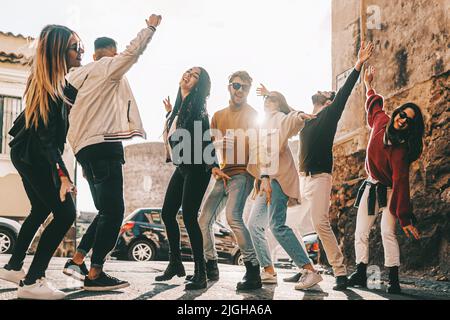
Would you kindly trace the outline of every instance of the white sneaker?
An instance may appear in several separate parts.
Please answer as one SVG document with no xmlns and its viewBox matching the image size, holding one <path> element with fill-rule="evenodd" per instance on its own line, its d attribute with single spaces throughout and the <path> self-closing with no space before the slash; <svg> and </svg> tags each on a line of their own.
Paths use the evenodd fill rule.
<svg viewBox="0 0 450 320">
<path fill-rule="evenodd" d="M 296 290 L 304 290 L 310 288 L 314 286 L 323 280 L 322 276 L 319 274 L 315 272 L 313 272 L 309 270 L 305 270 L 302 275 L 298 283 L 295 287 Z"/>
<path fill-rule="evenodd" d="M 264 284 L 277 284 L 277 273 L 273 274 L 263 271 L 262 271 L 260 275 L 261 279 L 261 282 Z"/>
<path fill-rule="evenodd" d="M 3 280 L 11 282 L 15 284 L 19 284 L 20 281 L 24 279 L 26 275 L 24 270 L 23 269 L 19 270 L 21 271 L 7 270 L 3 267 L 4 268 L 0 268 L 0 279 Z"/>
<path fill-rule="evenodd" d="M 61 300 L 67 297 L 65 293 L 53 287 L 45 278 L 42 278 L 37 280 L 35 284 L 29 286 L 25 285 L 21 282 L 18 288 L 17 295 L 19 299 L 44 300 Z"/>
</svg>

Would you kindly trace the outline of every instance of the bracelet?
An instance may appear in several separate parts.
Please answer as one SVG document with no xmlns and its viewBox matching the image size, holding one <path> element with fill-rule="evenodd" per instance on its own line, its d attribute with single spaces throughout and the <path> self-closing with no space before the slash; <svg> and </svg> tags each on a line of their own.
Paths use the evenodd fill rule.
<svg viewBox="0 0 450 320">
<path fill-rule="evenodd" d="M 154 26 L 148 26 L 149 29 L 153 31 L 156 31 L 156 27 Z"/>
</svg>

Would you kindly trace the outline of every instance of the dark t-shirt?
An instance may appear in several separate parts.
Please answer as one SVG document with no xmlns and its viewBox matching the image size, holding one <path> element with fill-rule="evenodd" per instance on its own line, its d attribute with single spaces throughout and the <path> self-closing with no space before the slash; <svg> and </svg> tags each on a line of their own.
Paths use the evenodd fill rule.
<svg viewBox="0 0 450 320">
<path fill-rule="evenodd" d="M 79 151 L 76 155 L 77 160 L 80 162 L 85 162 L 95 160 L 118 160 L 125 164 L 124 155 L 124 151 L 123 147 L 122 142 L 105 142 L 97 144 L 88 146 Z"/>
<path fill-rule="evenodd" d="M 337 126 L 349 97 L 361 73 L 354 69 L 343 86 L 338 92 L 332 104 L 325 108 L 318 114 L 316 119 L 307 121 L 303 129 L 300 133 L 299 172 L 327 173 L 332 173 L 333 163 L 333 156 L 332 151 L 335 135 L 337 130 Z"/>
</svg>

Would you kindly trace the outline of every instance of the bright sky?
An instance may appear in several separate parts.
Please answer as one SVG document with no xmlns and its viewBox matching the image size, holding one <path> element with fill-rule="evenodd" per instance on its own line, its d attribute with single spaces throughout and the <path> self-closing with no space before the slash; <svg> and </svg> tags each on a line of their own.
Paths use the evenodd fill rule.
<svg viewBox="0 0 450 320">
<path fill-rule="evenodd" d="M 318 90 L 331 90 L 331 0 L 255 0 L 251 1 L 237 0 L 154 0 L 150 1 L 138 0 L 79 0 L 60 1 L 54 0 L 38 1 L 24 0 L 19 3 L 12 1 L 2 2 L 0 14 L 0 30 L 37 37 L 41 29 L 47 24 L 64 24 L 77 31 L 85 44 L 86 52 L 83 63 L 92 62 L 93 42 L 99 36 L 110 36 L 118 42 L 120 52 L 145 25 L 145 20 L 152 13 L 162 14 L 163 21 L 146 52 L 127 75 L 140 109 L 149 141 L 161 141 L 160 135 L 163 129 L 164 108 L 161 100 L 170 95 L 175 100 L 179 80 L 184 71 L 193 66 L 203 66 L 212 78 L 212 90 L 208 105 L 209 115 L 227 106 L 229 98 L 227 90 L 228 76 L 236 70 L 247 70 L 255 81 L 249 97 L 249 104 L 262 113 L 262 100 L 256 96 L 256 86 L 262 82 L 270 89 L 282 92 L 291 106 L 308 112 L 312 112 L 311 95 Z M 78 210 L 94 210 L 86 181 L 79 181 Z"/>
</svg>

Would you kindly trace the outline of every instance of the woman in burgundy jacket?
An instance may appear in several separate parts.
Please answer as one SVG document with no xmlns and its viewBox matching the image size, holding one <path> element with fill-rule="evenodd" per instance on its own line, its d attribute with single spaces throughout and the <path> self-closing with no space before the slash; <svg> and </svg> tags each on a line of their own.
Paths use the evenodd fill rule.
<svg viewBox="0 0 450 320">
<path fill-rule="evenodd" d="M 361 187 L 355 205 L 358 209 L 355 236 L 355 246 L 357 269 L 350 277 L 349 285 L 367 287 L 367 278 L 366 271 L 369 258 L 369 233 L 374 223 L 378 212 L 382 212 L 381 225 L 381 231 L 384 250 L 385 265 L 389 270 L 389 278 L 388 293 L 400 293 L 398 274 L 398 268 L 400 264 L 400 252 L 395 232 L 397 219 L 408 238 L 412 235 L 415 239 L 419 239 L 419 233 L 414 225 L 415 221 L 409 193 L 409 172 L 410 164 L 418 159 L 422 153 L 423 145 L 424 122 L 420 108 L 412 103 L 407 103 L 394 110 L 391 117 L 384 111 L 384 101 L 382 96 L 378 95 L 372 87 L 375 71 L 374 67 L 369 67 L 365 73 L 365 82 L 367 90 L 367 100 L 366 107 L 368 124 L 371 130 L 366 159 L 366 170 L 368 174 L 368 178 Z"/>
</svg>

